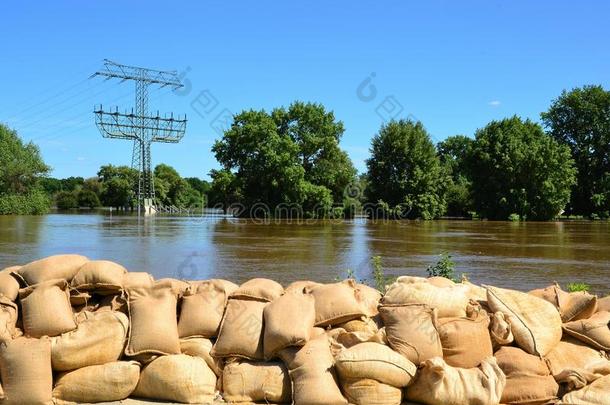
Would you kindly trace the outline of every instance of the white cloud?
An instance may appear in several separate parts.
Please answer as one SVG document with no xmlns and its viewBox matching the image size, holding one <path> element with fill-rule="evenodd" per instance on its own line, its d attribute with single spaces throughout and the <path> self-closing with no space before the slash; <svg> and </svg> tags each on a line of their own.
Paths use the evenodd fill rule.
<svg viewBox="0 0 610 405">
<path fill-rule="evenodd" d="M 488 104 L 493 107 L 497 107 L 501 105 L 501 102 L 498 100 L 493 100 L 488 103 Z"/>
<path fill-rule="evenodd" d="M 77 157 L 77 161 L 82 161 L 86 160 L 85 157 L 79 157 L 81 156 Z"/>
</svg>

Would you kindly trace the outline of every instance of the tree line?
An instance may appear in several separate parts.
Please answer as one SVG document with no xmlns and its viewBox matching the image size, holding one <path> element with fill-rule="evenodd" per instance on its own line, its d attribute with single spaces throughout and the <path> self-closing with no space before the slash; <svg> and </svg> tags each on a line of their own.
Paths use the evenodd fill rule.
<svg viewBox="0 0 610 405">
<path fill-rule="evenodd" d="M 423 123 L 406 120 L 393 121 L 383 125 L 372 139 L 366 172 L 359 175 L 340 143 L 344 130 L 343 123 L 320 104 L 298 102 L 269 111 L 248 110 L 235 115 L 231 126 L 211 148 L 221 168 L 210 171 L 210 182 L 195 177 L 183 178 L 170 166 L 162 164 L 153 169 L 158 204 L 180 207 L 218 207 L 241 216 L 301 216 L 315 218 L 352 217 L 359 212 L 370 217 L 435 219 L 442 216 L 498 219 L 549 220 L 561 214 L 594 218 L 608 218 L 610 210 L 610 92 L 599 86 L 586 86 L 561 93 L 541 115 L 541 124 L 515 116 L 490 122 L 471 136 L 461 135 L 451 136 L 435 145 Z M 15 132 L 0 125 L 0 213 L 41 213 L 54 201 L 59 208 L 102 205 L 130 209 L 134 207 L 138 172 L 126 166 L 103 165 L 95 178 L 54 179 L 46 177 L 49 169 L 43 162 L 36 145 L 22 143 Z"/>
</svg>

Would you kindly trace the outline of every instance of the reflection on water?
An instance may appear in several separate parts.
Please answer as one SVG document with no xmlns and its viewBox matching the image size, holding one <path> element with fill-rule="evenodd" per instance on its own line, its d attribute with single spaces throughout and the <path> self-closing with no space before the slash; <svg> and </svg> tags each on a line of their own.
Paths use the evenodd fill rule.
<svg viewBox="0 0 610 405">
<path fill-rule="evenodd" d="M 242 220 L 210 218 L 113 216 L 105 213 L 81 215 L 52 214 L 45 216 L 0 216 L 0 267 L 23 263 L 51 254 L 71 252 L 118 261 L 133 271 L 149 271 L 157 277 L 174 277 L 188 279 L 220 277 L 240 282 L 253 277 L 269 277 L 285 283 L 299 279 L 331 281 L 351 268 L 359 278 L 370 278 L 369 257 L 380 254 L 389 275 L 425 275 L 425 269 L 443 250 L 453 254 L 458 273 L 466 273 L 473 282 L 528 289 L 547 285 L 553 281 L 564 283 L 578 281 L 590 283 L 596 292 L 610 293 L 610 222 L 570 222 L 524 223 L 466 221 L 447 221 L 371 223 L 363 220 L 301 224 L 275 223 L 263 225 Z"/>
</svg>

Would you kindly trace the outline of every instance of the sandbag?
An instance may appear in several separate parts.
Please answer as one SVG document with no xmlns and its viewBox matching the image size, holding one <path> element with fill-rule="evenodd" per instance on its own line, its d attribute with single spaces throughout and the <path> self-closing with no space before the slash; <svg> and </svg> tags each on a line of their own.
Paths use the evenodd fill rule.
<svg viewBox="0 0 610 405">
<path fill-rule="evenodd" d="M 557 398 L 559 387 L 544 361 L 538 357 L 527 353 L 520 348 L 505 346 L 495 353 L 496 360 L 506 377 L 506 385 L 502 394 L 501 402 L 507 404 L 525 404 L 538 403 L 542 404 L 553 401 Z"/>
<path fill-rule="evenodd" d="M 378 307 L 382 294 L 376 289 L 364 284 L 358 283 L 357 282 L 356 287 L 360 291 L 360 295 L 362 303 L 364 314 L 369 317 L 375 317 L 378 313 Z"/>
<path fill-rule="evenodd" d="M 20 290 L 19 295 L 22 309 L 23 325 L 25 334 L 32 337 L 51 336 L 56 336 L 75 329 L 76 325 L 70 302 L 69 290 L 67 281 L 63 279 L 56 279 L 43 282 L 39 284 Z"/>
<path fill-rule="evenodd" d="M 592 383 L 598 379 L 610 374 L 610 362 L 606 361 L 607 362 L 601 362 L 593 365 L 588 369 L 564 369 L 558 374 L 553 376 L 556 381 L 560 386 L 560 390 L 565 396 L 565 393 L 583 388 Z"/>
<path fill-rule="evenodd" d="M 177 320 L 177 293 L 170 285 L 159 284 L 149 288 L 136 288 L 127 290 L 130 327 L 127 346 L 124 353 L 128 356 L 132 356 L 156 354 L 180 354 L 180 347 Z"/>
<path fill-rule="evenodd" d="M 11 274 L 21 268 L 18 266 L 13 266 L 0 271 L 0 294 L 3 295 L 11 301 L 15 301 L 18 296 L 19 291 L 20 287 L 19 283 L 15 277 Z"/>
<path fill-rule="evenodd" d="M 292 384 L 293 404 L 298 405 L 347 405 L 347 401 L 343 396 L 337 384 L 334 369 L 334 359 L 331 350 L 331 342 L 328 335 L 323 332 L 316 331 L 317 336 L 313 337 L 302 348 L 290 347 L 280 352 L 280 357 L 288 369 Z"/>
<path fill-rule="evenodd" d="M 145 272 L 129 272 L 124 275 L 122 283 L 123 285 L 123 289 L 126 290 L 141 288 L 151 288 L 155 285 L 154 278 L 149 273 Z"/>
<path fill-rule="evenodd" d="M 232 292 L 230 296 L 231 298 L 252 299 L 261 300 L 271 302 L 283 294 L 284 290 L 280 284 L 272 280 L 264 278 L 255 278 L 245 282 Z"/>
<path fill-rule="evenodd" d="M 83 319 L 73 331 L 51 338 L 51 357 L 53 369 L 57 371 L 66 371 L 94 365 L 98 365 L 116 361 L 121 357 L 125 345 L 129 324 L 127 317 L 123 313 L 117 312 L 103 311 L 92 313 L 88 312 L 83 314 Z"/>
<path fill-rule="evenodd" d="M 381 300 L 381 304 L 386 305 L 425 304 L 432 308 L 438 309 L 438 317 L 466 317 L 466 309 L 469 302 L 468 294 L 469 290 L 468 286 L 462 285 L 456 285 L 449 287 L 438 287 L 429 283 L 416 283 L 408 284 L 399 282 L 395 282 L 390 286 Z"/>
<path fill-rule="evenodd" d="M 442 357 L 443 353 L 442 347 L 436 324 L 436 318 L 435 311 L 423 304 L 406 304 L 408 305 L 385 306 L 380 306 L 379 311 L 385 327 L 385 332 L 388 343 L 395 350 L 416 365 L 428 359 L 435 357 Z"/>
<path fill-rule="evenodd" d="M 0 375 L 5 398 L 0 401 L 1 405 L 52 405 L 52 394 L 53 378 L 51 366 L 51 350 L 48 338 L 34 339 L 22 337 L 0 344 Z"/>
<path fill-rule="evenodd" d="M 123 282 L 127 270 L 121 265 L 110 261 L 102 260 L 96 260 L 87 262 L 81 266 L 71 282 L 71 287 L 80 291 L 89 291 L 94 290 L 99 294 L 114 294 L 123 289 Z"/>
<path fill-rule="evenodd" d="M 300 292 L 303 293 L 305 288 L 309 288 L 309 290 L 310 290 L 315 287 L 322 285 L 322 284 L 317 282 L 306 280 L 298 280 L 300 281 L 295 281 L 290 284 L 285 288 L 285 292 L 294 291 Z"/>
<path fill-rule="evenodd" d="M 610 312 L 610 296 L 606 296 L 606 297 L 598 299 L 597 304 L 596 312 L 602 312 L 606 311 Z"/>
<path fill-rule="evenodd" d="M 231 298 L 228 302 L 220 328 L 219 336 L 213 348 L 211 353 L 213 357 L 239 357 L 252 360 L 264 360 L 264 355 L 263 344 L 264 340 L 263 329 L 263 313 L 265 308 L 269 303 L 265 301 L 236 299 Z"/>
<path fill-rule="evenodd" d="M 501 312 L 497 312 L 492 314 L 491 318 L 490 331 L 490 335 L 495 348 L 497 347 L 511 344 L 514 340 L 510 323 L 508 321 L 508 316 Z"/>
<path fill-rule="evenodd" d="M 200 283 L 192 285 L 187 289 L 182 299 L 178 328 L 180 337 L 194 337 L 194 336 L 211 338 L 217 336 L 229 295 L 239 287 L 237 285 L 225 280 L 213 279 L 204 281 Z"/>
<path fill-rule="evenodd" d="M 610 405 L 610 375 L 598 379 L 591 384 L 579 390 L 573 391 L 563 396 L 561 403 L 566 404 L 593 405 Z"/>
<path fill-rule="evenodd" d="M 365 297 L 357 287 L 354 280 L 349 279 L 342 282 L 321 285 L 314 287 L 309 290 L 315 299 L 315 306 L 316 314 L 315 325 L 320 327 L 339 324 L 354 319 L 360 318 L 368 313 L 369 309 L 365 301 Z"/>
<path fill-rule="evenodd" d="M 48 280 L 63 279 L 70 282 L 79 270 L 81 266 L 87 262 L 88 258 L 80 255 L 72 254 L 60 255 L 51 256 L 31 262 L 21 267 L 18 272 L 25 280 L 29 285 L 33 285 L 41 283 Z"/>
<path fill-rule="evenodd" d="M 566 323 L 563 326 L 564 331 L 568 334 L 580 340 L 593 347 L 601 350 L 610 351 L 610 312 L 597 312 L 588 319 L 579 320 Z"/>
<path fill-rule="evenodd" d="M 0 295 L 0 343 L 3 341 L 10 340 L 16 337 L 17 333 L 16 326 L 18 318 L 18 307 L 12 300 L 7 297 Z"/>
<path fill-rule="evenodd" d="M 341 381 L 345 379 L 373 379 L 385 384 L 395 387 L 404 387 L 408 385 L 416 374 L 417 368 L 414 364 L 387 346 L 378 343 L 366 342 L 341 351 L 336 357 L 336 368 Z"/>
<path fill-rule="evenodd" d="M 344 329 L 347 332 L 364 332 L 373 334 L 378 332 L 380 328 L 376 321 L 372 318 L 366 317 L 360 317 L 362 318 L 352 320 L 338 325 L 335 327 Z M 375 317 L 381 324 L 381 319 L 379 315 L 379 317 Z"/>
<path fill-rule="evenodd" d="M 484 359 L 493 355 L 493 350 L 490 336 L 488 328 L 490 321 L 488 316 L 481 314 L 476 319 L 462 318 L 443 318 L 438 320 L 437 326 L 443 352 L 443 357 L 447 364 L 454 367 L 471 368 L 477 367 Z"/>
<path fill-rule="evenodd" d="M 565 369 L 587 369 L 593 364 L 605 361 L 608 361 L 608 356 L 602 351 L 593 348 L 573 337 L 566 335 L 562 339 L 545 357 L 546 362 L 552 374 L 556 375 Z"/>
<path fill-rule="evenodd" d="M 155 288 L 170 288 L 176 296 L 181 298 L 188 289 L 190 288 L 191 284 L 186 281 L 173 278 L 165 278 L 156 280 L 154 284 Z"/>
<path fill-rule="evenodd" d="M 488 304 L 493 312 L 501 312 L 507 315 L 516 344 L 530 354 L 545 356 L 560 340 L 562 335 L 561 324 L 561 318 L 556 308 L 548 302 L 533 295 L 517 291 L 488 286 Z"/>
<path fill-rule="evenodd" d="M 268 360 L 276 356 L 279 351 L 290 346 L 302 346 L 310 339 L 311 331 L 314 325 L 316 313 L 315 310 L 315 301 L 312 295 L 299 292 L 288 292 L 267 305 L 264 310 L 264 357 Z"/>
<path fill-rule="evenodd" d="M 192 338 L 180 339 L 180 345 L 181 353 L 184 354 L 195 357 L 199 357 L 205 360 L 207 364 L 219 378 L 222 374 L 222 370 L 223 366 L 222 359 L 213 358 L 210 353 L 213 346 L 213 344 L 208 338 L 199 338 L 196 337 Z"/>
<path fill-rule="evenodd" d="M 350 404 L 359 405 L 400 405 L 402 398 L 402 389 L 371 379 L 345 379 L 341 378 L 341 386 L 343 391 Z"/>
<path fill-rule="evenodd" d="M 72 371 L 62 373 L 57 376 L 55 382 L 55 386 L 53 390 L 53 397 L 61 400 L 82 403 L 90 403 L 110 401 L 118 401 L 123 400 L 130 396 L 138 384 L 140 373 L 140 365 L 136 362 L 121 361 L 98 365 L 88 366 Z"/>
<path fill-rule="evenodd" d="M 597 297 L 586 292 L 567 292 L 562 290 L 559 285 L 555 284 L 545 288 L 533 290 L 528 293 L 548 301 L 554 305 L 559 311 L 563 323 L 573 320 L 585 319 L 591 316 L 596 311 L 597 305 Z"/>
<path fill-rule="evenodd" d="M 226 402 L 253 402 L 276 403 L 291 403 L 291 385 L 288 372 L 284 364 L 280 362 L 269 362 L 231 361 L 225 365 L 223 373 L 223 397 Z"/>
<path fill-rule="evenodd" d="M 161 356 L 154 360 L 141 371 L 140 379 L 132 396 L 137 397 L 186 403 L 211 404 L 214 399 L 216 380 L 216 376 L 203 359 L 182 354 Z"/>
<path fill-rule="evenodd" d="M 478 368 L 465 369 L 452 367 L 446 364 L 442 358 L 437 357 L 424 361 L 414 381 L 405 391 L 406 399 L 428 405 L 464 404 L 475 405 L 494 405 L 499 404 L 506 381 L 505 376 L 493 357 L 484 360 Z"/>
</svg>

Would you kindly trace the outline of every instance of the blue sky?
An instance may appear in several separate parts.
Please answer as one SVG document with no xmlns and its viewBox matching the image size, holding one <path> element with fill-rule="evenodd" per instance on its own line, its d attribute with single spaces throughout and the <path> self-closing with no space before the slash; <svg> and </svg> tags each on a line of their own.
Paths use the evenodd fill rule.
<svg viewBox="0 0 610 405">
<path fill-rule="evenodd" d="M 385 118 L 413 116 L 422 121 L 436 142 L 456 133 L 470 135 L 488 122 L 515 114 L 536 120 L 562 90 L 593 83 L 610 88 L 610 3 L 599 1 L 475 1 L 278 2 L 262 1 L 207 2 L 111 1 L 3 2 L 0 29 L 0 121 L 18 130 L 23 139 L 36 141 L 56 177 L 93 176 L 101 164 L 130 164 L 131 142 L 103 139 L 94 125 L 92 110 L 95 103 L 127 109 L 133 106 L 134 83 L 88 79 L 107 58 L 122 63 L 183 72 L 187 88 L 179 94 L 151 87 L 150 110 L 188 114 L 187 134 L 180 144 L 153 145 L 153 164 L 164 162 L 176 167 L 184 176 L 205 177 L 217 164 L 209 148 L 219 135 L 212 122 L 220 114 L 248 109 L 270 109 L 298 100 L 321 102 L 344 122 L 346 130 L 341 143 L 360 171 L 364 171 L 370 140 Z M 205 100 L 214 100 L 205 113 L 201 107 Z"/>
</svg>

